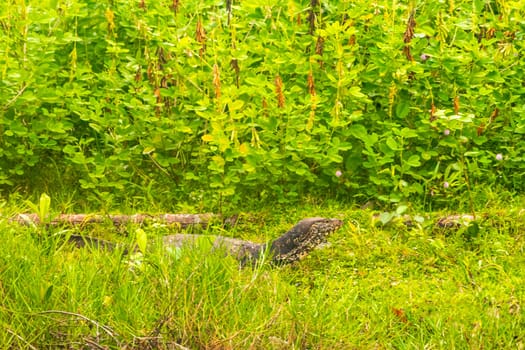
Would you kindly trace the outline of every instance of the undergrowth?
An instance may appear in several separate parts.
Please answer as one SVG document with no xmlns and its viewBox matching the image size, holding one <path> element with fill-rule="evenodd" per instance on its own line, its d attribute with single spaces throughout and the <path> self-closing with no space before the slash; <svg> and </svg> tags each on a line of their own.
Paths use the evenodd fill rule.
<svg viewBox="0 0 525 350">
<path fill-rule="evenodd" d="M 294 265 L 278 268 L 263 262 L 254 268 L 240 268 L 237 260 L 203 248 L 166 251 L 158 243 L 160 237 L 176 230 L 162 225 L 142 226 L 148 237 L 149 247 L 145 254 L 125 255 L 121 248 L 113 252 L 74 248 L 64 241 L 71 232 L 103 237 L 132 245 L 137 225 L 129 225 L 118 230 L 105 224 L 80 228 L 44 226 L 23 226 L 7 221 L 20 207 L 3 204 L 0 222 L 0 328 L 0 345 L 10 348 L 211 349 L 379 349 L 383 348 L 432 349 L 470 348 L 499 349 L 522 349 L 525 344 L 525 321 L 523 309 L 525 298 L 524 256 L 525 240 L 521 227 L 525 224 L 520 199 L 514 202 L 487 202 L 474 223 L 454 229 L 439 228 L 434 222 L 448 212 L 424 214 L 411 207 L 405 213 L 424 218 L 407 226 L 400 215 L 383 226 L 373 210 L 344 207 L 335 203 L 312 204 L 286 210 L 273 208 L 240 216 L 239 224 L 232 228 L 214 226 L 198 231 L 203 234 L 218 234 L 260 241 L 272 239 L 280 235 L 301 218 L 309 216 L 339 217 L 346 224 L 329 239 L 330 243 Z"/>
</svg>

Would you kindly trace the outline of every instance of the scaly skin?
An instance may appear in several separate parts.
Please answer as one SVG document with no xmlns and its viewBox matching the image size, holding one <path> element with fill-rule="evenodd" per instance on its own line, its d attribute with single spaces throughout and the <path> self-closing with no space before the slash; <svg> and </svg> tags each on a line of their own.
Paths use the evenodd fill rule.
<svg viewBox="0 0 525 350">
<path fill-rule="evenodd" d="M 313 218 L 309 218 L 301 221 L 286 233 L 271 243 L 270 250 L 273 263 L 282 264 L 292 263 L 299 260 L 320 244 L 325 243 L 329 235 L 342 226 L 343 222 L 337 219 Z"/>
<path fill-rule="evenodd" d="M 248 262 L 255 263 L 268 248 L 272 263 L 279 265 L 292 263 L 299 260 L 320 244 L 326 242 L 327 237 L 344 223 L 339 219 L 309 218 L 302 220 L 287 232 L 272 242 L 262 244 L 236 239 L 219 236 L 213 237 L 213 247 L 219 249 L 225 249 L 227 253 L 240 260 L 243 265 L 247 264 Z M 191 244 L 203 236 L 188 234 L 177 234 L 164 237 L 164 244 L 167 246 L 181 247 L 188 243 Z"/>
<path fill-rule="evenodd" d="M 163 242 L 166 247 L 181 247 L 185 245 L 191 245 L 200 239 L 209 239 L 213 241 L 213 247 L 216 249 L 222 249 L 239 260 L 243 266 L 249 263 L 255 264 L 260 257 L 267 251 L 272 263 L 278 265 L 289 264 L 299 260 L 319 245 L 325 242 L 327 238 L 331 233 L 340 228 L 343 222 L 337 219 L 316 218 L 311 218 L 303 219 L 287 232 L 273 241 L 267 243 L 259 244 L 249 241 L 219 236 L 206 236 L 191 234 L 178 234 L 165 236 Z M 102 249 L 113 250 L 118 246 L 115 243 L 95 238 L 76 235 L 71 235 L 69 241 L 79 247 L 83 247 L 87 245 Z M 124 249 L 123 251 L 126 255 L 129 249 Z"/>
</svg>

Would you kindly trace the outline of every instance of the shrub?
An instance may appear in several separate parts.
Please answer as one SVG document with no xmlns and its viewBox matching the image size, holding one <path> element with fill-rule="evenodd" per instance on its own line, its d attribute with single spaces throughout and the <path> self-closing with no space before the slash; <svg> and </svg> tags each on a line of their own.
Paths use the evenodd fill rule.
<svg viewBox="0 0 525 350">
<path fill-rule="evenodd" d="M 143 194 L 145 188 L 155 196 L 171 195 L 196 201 L 203 197 L 238 202 L 249 196 L 289 202 L 307 194 L 326 194 L 358 199 L 376 198 L 387 203 L 429 197 L 440 199 L 469 187 L 499 184 L 512 189 L 523 189 L 525 134 L 523 95 L 523 20 L 523 10 L 492 2 L 436 2 L 413 5 L 359 1 L 332 4 L 313 1 L 270 5 L 265 2 L 137 1 L 71 1 L 64 3 L 50 0 L 29 5 L 19 1 L 2 3 L 0 54 L 2 81 L 0 85 L 0 183 L 5 190 L 22 185 L 32 190 L 55 183 L 69 187 L 78 183 L 88 196 L 114 198 Z"/>
</svg>

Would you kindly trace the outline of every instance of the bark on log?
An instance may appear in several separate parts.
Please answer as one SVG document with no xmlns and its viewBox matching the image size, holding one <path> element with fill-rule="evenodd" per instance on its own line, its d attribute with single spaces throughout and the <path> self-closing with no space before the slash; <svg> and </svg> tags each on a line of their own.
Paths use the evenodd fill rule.
<svg viewBox="0 0 525 350">
<path fill-rule="evenodd" d="M 218 222 L 222 221 L 223 224 L 233 226 L 237 221 L 237 216 L 223 218 L 221 215 L 209 213 L 199 214 L 163 214 L 152 215 L 148 214 L 120 215 L 82 214 L 61 214 L 53 218 L 48 222 L 41 223 L 39 216 L 33 213 L 22 213 L 10 218 L 9 222 L 15 222 L 24 225 L 38 224 L 55 225 L 80 225 L 111 222 L 115 225 L 122 225 L 130 223 L 134 223 L 138 224 L 148 222 L 154 222 L 163 223 L 169 225 L 177 225 L 183 228 L 190 226 L 200 226 L 205 227 L 212 222 Z M 444 228 L 455 228 L 475 220 L 475 216 L 470 214 L 454 214 L 437 218 L 435 222 L 436 226 Z M 414 226 L 414 221 L 411 215 L 402 215 L 401 219 L 406 226 Z M 379 214 L 373 216 L 373 220 L 379 220 Z"/>
<path fill-rule="evenodd" d="M 457 229 L 463 226 L 465 226 L 476 220 L 476 216 L 469 214 L 453 214 L 445 216 L 439 217 L 434 220 L 434 225 L 437 227 L 447 229 Z M 403 215 L 401 216 L 392 218 L 391 220 L 384 224 L 385 225 L 392 223 L 392 222 L 401 223 L 408 227 L 414 226 L 418 221 L 414 216 L 408 215 Z M 375 214 L 371 217 L 374 221 L 379 222 L 380 220 L 380 214 Z"/>
<path fill-rule="evenodd" d="M 177 225 L 181 227 L 185 227 L 194 225 L 205 226 L 214 221 L 222 220 L 221 216 L 216 214 L 206 213 L 204 214 L 165 214 L 153 215 L 145 214 L 123 215 L 77 214 L 60 214 L 44 224 L 55 225 L 60 225 L 64 224 L 71 225 L 82 225 L 87 224 L 111 222 L 115 225 L 121 225 L 129 223 L 159 222 L 171 225 Z M 19 214 L 10 219 L 11 222 L 15 222 L 23 225 L 42 224 L 41 220 L 37 214 L 26 213 L 28 214 Z M 223 220 L 224 224 L 234 225 L 238 217 L 234 216 Z"/>
</svg>

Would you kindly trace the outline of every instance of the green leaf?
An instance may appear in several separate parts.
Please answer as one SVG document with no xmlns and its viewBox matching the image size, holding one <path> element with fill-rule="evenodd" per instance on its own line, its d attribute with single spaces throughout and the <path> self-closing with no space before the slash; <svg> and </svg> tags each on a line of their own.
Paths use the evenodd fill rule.
<svg viewBox="0 0 525 350">
<path fill-rule="evenodd" d="M 46 302 L 49 300 L 53 292 L 53 286 L 51 283 L 46 290 L 43 297 L 43 301 Z"/>
<path fill-rule="evenodd" d="M 142 154 L 147 155 L 151 154 L 152 153 L 155 151 L 155 147 L 154 147 L 148 146 L 150 147 L 145 147 L 142 152 Z"/>
<path fill-rule="evenodd" d="M 396 150 L 400 150 L 399 146 L 395 139 L 393 137 L 389 136 L 388 138 L 387 136 L 386 142 L 387 146 L 391 149 L 395 151 Z"/>
<path fill-rule="evenodd" d="M 361 99 L 366 97 L 366 95 L 362 93 L 360 87 L 356 86 L 352 86 L 348 91 L 350 94 L 351 95 L 357 98 Z"/>
<path fill-rule="evenodd" d="M 410 108 L 410 104 L 408 100 L 403 100 L 399 102 L 396 107 L 396 116 L 400 118 L 404 118 L 409 114 Z"/>
<path fill-rule="evenodd" d="M 140 251 L 144 254 L 146 253 L 147 244 L 147 240 L 148 241 L 146 232 L 143 229 L 139 228 L 135 230 L 135 237 L 136 243 Z"/>
<path fill-rule="evenodd" d="M 241 110 L 243 108 L 244 104 L 245 103 L 241 100 L 236 100 L 229 104 L 228 103 L 228 107 L 230 111 Z"/>
<path fill-rule="evenodd" d="M 396 209 L 396 214 L 398 215 L 402 215 L 407 211 L 408 207 L 407 205 L 399 205 Z"/>
<path fill-rule="evenodd" d="M 46 193 L 42 193 L 40 197 L 39 204 L 39 212 L 38 212 L 41 222 L 44 222 L 49 219 L 51 200 L 51 199 Z"/>
<path fill-rule="evenodd" d="M 361 140 L 365 139 L 368 134 L 366 129 L 363 125 L 359 124 L 353 124 L 349 127 L 349 131 L 351 135 Z"/>
<path fill-rule="evenodd" d="M 411 155 L 407 161 L 406 159 L 406 164 L 410 165 L 412 167 L 419 167 L 421 165 L 420 161 L 420 157 L 417 155 Z"/>
<path fill-rule="evenodd" d="M 379 215 L 380 222 L 384 225 L 385 225 L 391 221 L 396 215 L 396 213 L 392 212 L 381 212 Z"/>
<path fill-rule="evenodd" d="M 419 137 L 420 135 L 415 130 L 411 129 L 405 127 L 398 133 L 399 135 L 405 138 L 410 138 Z"/>
</svg>

